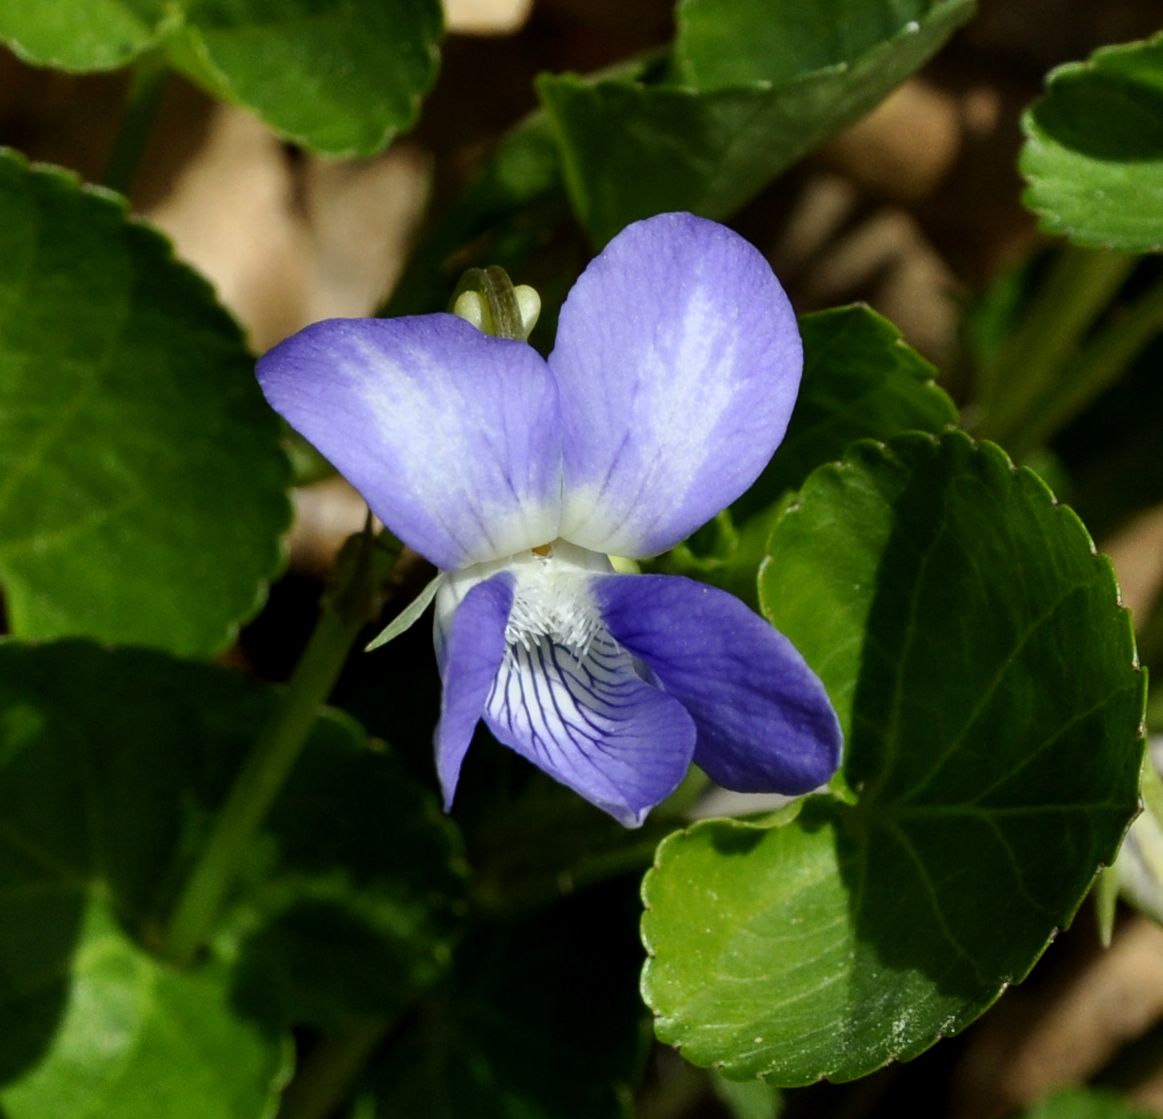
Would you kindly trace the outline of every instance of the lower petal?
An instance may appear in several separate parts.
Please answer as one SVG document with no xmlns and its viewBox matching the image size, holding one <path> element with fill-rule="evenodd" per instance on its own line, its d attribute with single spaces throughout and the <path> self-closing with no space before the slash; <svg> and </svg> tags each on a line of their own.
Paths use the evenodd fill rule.
<svg viewBox="0 0 1163 1119">
<path fill-rule="evenodd" d="M 457 608 L 438 653 L 443 681 L 441 715 L 435 734 L 436 761 L 446 812 L 451 805 L 463 760 L 505 655 L 505 629 L 514 596 L 514 581 L 512 575 L 501 573 L 472 587 Z"/>
<path fill-rule="evenodd" d="M 592 577 L 591 588 L 605 624 L 619 643 L 642 660 L 657 676 L 663 688 L 687 709 L 699 730 L 694 760 L 717 783 L 736 791 L 802 794 L 828 781 L 839 763 L 842 739 L 838 720 L 822 685 L 789 640 L 729 593 L 684 578 L 671 576 L 613 575 Z"/>
<path fill-rule="evenodd" d="M 692 758 L 696 733 L 693 721 L 678 701 L 639 679 L 630 657 L 605 634 L 597 635 L 586 651 L 578 652 L 545 636 L 512 646 L 487 702 L 485 720 L 495 736 L 547 773 L 629 827 L 639 826 L 650 809 L 672 792 L 683 778 Z"/>
</svg>

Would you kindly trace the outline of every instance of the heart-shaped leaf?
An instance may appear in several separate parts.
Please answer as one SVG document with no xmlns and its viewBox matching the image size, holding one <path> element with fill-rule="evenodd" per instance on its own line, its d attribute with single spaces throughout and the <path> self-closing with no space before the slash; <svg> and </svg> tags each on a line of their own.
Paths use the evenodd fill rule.
<svg viewBox="0 0 1163 1119">
<path fill-rule="evenodd" d="M 1029 471 L 1016 471 L 1000 451 L 957 434 L 901 436 L 887 446 L 859 443 L 842 463 L 817 469 L 776 527 L 760 582 L 764 613 L 794 642 L 825 683 L 845 731 L 844 778 L 859 797 L 855 806 L 815 797 L 781 827 L 713 820 L 664 841 L 645 887 L 644 938 L 651 955 L 643 981 L 659 1034 L 697 1064 L 715 1064 L 739 1079 L 760 1074 L 783 1086 L 862 1076 L 891 1058 L 908 1059 L 968 1023 L 1031 967 L 1058 927 L 1069 921 L 1101 865 L 1109 863 L 1137 806 L 1144 682 L 1108 563 L 1096 555 L 1082 526 Z"/>
</svg>

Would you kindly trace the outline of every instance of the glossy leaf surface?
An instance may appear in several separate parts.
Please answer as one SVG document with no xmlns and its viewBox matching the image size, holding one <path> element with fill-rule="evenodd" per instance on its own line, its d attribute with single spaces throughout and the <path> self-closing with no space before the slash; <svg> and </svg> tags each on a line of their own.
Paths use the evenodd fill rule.
<svg viewBox="0 0 1163 1119">
<path fill-rule="evenodd" d="M 1144 681 L 1110 571 L 1077 521 L 1030 472 L 1015 471 L 1000 450 L 955 435 L 901 437 L 884 447 L 859 443 L 842 463 L 815 471 L 775 529 L 761 580 L 762 609 L 822 676 L 847 735 L 844 776 L 858 803 L 810 800 L 794 820 L 772 828 L 720 820 L 698 825 L 664 843 L 645 886 L 644 937 L 652 956 L 643 981 L 660 1036 L 698 1064 L 719 1063 L 733 1077 L 765 1076 L 783 1086 L 862 1076 L 891 1058 L 908 1059 L 978 1016 L 1009 983 L 1023 978 L 1057 928 L 1069 921 L 1101 864 L 1109 863 L 1136 808 Z"/>
</svg>

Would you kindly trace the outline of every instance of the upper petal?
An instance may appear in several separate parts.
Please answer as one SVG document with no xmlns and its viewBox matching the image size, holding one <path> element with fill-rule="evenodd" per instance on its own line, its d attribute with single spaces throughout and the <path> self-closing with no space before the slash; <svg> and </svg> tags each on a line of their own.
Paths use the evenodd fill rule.
<svg viewBox="0 0 1163 1119">
<path fill-rule="evenodd" d="M 258 363 L 258 378 L 269 402 L 360 491 L 373 511 L 398 537 L 442 569 L 452 569 L 537 546 L 558 536 L 561 480 L 560 430 L 555 386 L 542 358 L 525 343 L 487 337 L 456 316 L 440 314 L 392 319 L 327 320 L 308 327 L 273 348 Z"/>
<path fill-rule="evenodd" d="M 674 545 L 740 495 L 757 477 L 784 435 L 798 389 L 803 351 L 792 307 L 766 261 L 755 248 L 723 225 L 675 212 L 631 224 L 613 239 L 578 279 L 561 310 L 557 339 L 548 363 L 558 383 L 562 414 L 565 491 L 561 536 L 592 550 L 630 556 L 652 555 Z"/>
<path fill-rule="evenodd" d="M 514 597 L 514 580 L 511 574 L 501 573 L 472 587 L 456 609 L 439 653 L 443 683 L 441 714 L 435 734 L 436 762 L 446 810 L 450 807 L 464 758 L 505 654 L 505 628 Z"/>
<path fill-rule="evenodd" d="M 821 683 L 789 640 L 729 593 L 680 577 L 640 575 L 591 576 L 592 593 L 614 638 L 648 665 L 666 690 L 686 707 L 699 730 L 694 759 L 717 783 L 736 791 L 800 794 L 827 782 L 839 763 L 842 739 L 839 723 Z"/>
<path fill-rule="evenodd" d="M 510 647 L 487 704 L 485 718 L 495 737 L 628 827 L 640 826 L 650 808 L 670 794 L 681 781 L 691 762 L 696 728 L 679 702 L 643 681 L 634 673 L 630 657 L 605 634 L 599 634 L 585 651 L 575 650 L 545 635 Z"/>
</svg>

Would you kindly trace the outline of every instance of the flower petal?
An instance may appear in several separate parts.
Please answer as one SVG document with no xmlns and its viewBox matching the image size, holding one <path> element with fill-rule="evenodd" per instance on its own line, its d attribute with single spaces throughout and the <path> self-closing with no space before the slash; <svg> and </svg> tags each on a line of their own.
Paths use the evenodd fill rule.
<svg viewBox="0 0 1163 1119">
<path fill-rule="evenodd" d="M 627 556 L 648 556 L 670 548 L 744 492 L 757 477 L 782 439 L 797 394 L 802 366 L 802 348 L 792 307 L 766 261 L 755 248 L 724 226 L 686 214 L 664 214 L 630 225 L 614 238 L 578 279 L 561 310 L 556 345 L 548 360 L 560 392 L 565 470 L 565 500 L 561 536 L 591 550 Z"/>
<path fill-rule="evenodd" d="M 728 593 L 677 576 L 613 575 L 591 577 L 591 590 L 605 623 L 617 641 L 638 657 L 656 674 L 663 688 L 685 706 L 699 728 L 694 760 L 718 783 L 736 791 L 800 794 L 829 780 L 839 762 L 842 737 L 837 719 L 821 683 L 788 639 Z"/>
<path fill-rule="evenodd" d="M 599 634 L 583 656 L 547 637 L 512 646 L 486 706 L 485 720 L 497 738 L 629 828 L 641 825 L 648 811 L 679 785 L 691 762 L 696 728 L 679 702 L 641 680 L 634 671 L 631 658 L 604 634 Z"/>
<path fill-rule="evenodd" d="M 329 320 L 311 325 L 269 351 L 258 363 L 258 377 L 268 401 L 360 491 L 373 511 L 399 538 L 444 570 L 452 569 L 537 546 L 556 537 L 560 510 L 560 435 L 556 390 L 543 360 L 528 344 L 487 337 L 456 316 L 442 314 L 391 319 Z"/>
<path fill-rule="evenodd" d="M 514 580 L 511 574 L 501 573 L 471 588 L 457 609 L 446 637 L 441 644 L 440 661 L 443 688 L 440 719 L 435 734 L 436 763 L 446 812 L 451 806 L 463 760 L 505 655 L 505 628 L 514 597 Z"/>
</svg>

